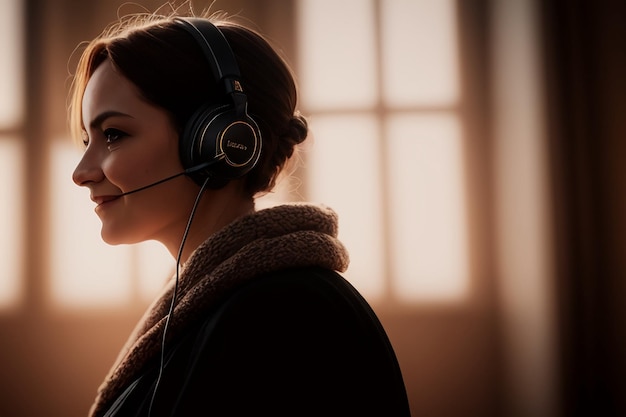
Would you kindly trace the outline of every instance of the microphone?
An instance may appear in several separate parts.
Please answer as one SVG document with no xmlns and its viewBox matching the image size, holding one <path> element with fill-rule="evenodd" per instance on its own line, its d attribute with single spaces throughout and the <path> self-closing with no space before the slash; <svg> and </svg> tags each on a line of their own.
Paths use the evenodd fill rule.
<svg viewBox="0 0 626 417">
<path fill-rule="evenodd" d="M 152 183 L 130 191 L 120 194 L 119 197 L 126 196 L 158 185 L 176 178 L 183 175 L 188 175 L 195 172 L 205 169 L 223 160 L 227 156 L 223 153 L 214 158 L 213 160 L 191 167 L 179 173 L 170 176 Z"/>
</svg>

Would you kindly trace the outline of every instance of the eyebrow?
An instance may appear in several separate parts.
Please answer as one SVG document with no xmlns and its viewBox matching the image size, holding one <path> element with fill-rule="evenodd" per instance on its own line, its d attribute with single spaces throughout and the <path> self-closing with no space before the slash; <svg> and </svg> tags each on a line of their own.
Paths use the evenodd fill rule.
<svg viewBox="0 0 626 417">
<path fill-rule="evenodd" d="M 134 117 L 128 114 L 116 111 L 106 111 L 102 113 L 101 113 L 92 120 L 89 124 L 90 128 L 95 128 L 99 126 L 107 119 L 111 117 L 125 117 L 132 118 Z"/>
</svg>

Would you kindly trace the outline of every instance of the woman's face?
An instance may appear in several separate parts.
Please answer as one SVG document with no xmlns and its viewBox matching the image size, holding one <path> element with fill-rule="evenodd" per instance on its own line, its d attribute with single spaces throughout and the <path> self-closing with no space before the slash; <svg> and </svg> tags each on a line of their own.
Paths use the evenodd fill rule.
<svg viewBox="0 0 626 417">
<path fill-rule="evenodd" d="M 194 182 L 184 175 L 130 195 L 121 196 L 122 193 L 132 191 L 183 171 L 178 154 L 178 134 L 169 116 L 164 110 L 149 103 L 141 97 L 135 85 L 116 71 L 109 60 L 105 60 L 96 70 L 87 85 L 82 102 L 82 117 L 85 130 L 85 152 L 73 174 L 75 184 L 89 188 L 92 200 L 97 204 L 95 210 L 102 223 L 102 238 L 109 244 L 133 243 L 153 239 L 164 242 L 170 239 L 179 239 L 198 189 Z"/>
</svg>

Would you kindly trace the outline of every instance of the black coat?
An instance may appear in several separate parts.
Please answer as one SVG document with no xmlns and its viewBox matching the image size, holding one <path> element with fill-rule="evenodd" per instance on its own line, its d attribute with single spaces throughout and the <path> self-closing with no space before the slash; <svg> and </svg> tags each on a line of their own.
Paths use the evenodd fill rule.
<svg viewBox="0 0 626 417">
<path fill-rule="evenodd" d="M 172 416 L 383 416 L 410 416 L 404 384 L 394 352 L 384 331 L 372 309 L 351 285 L 338 274 L 327 269 L 310 267 L 281 270 L 252 280 L 231 290 L 200 320 L 166 349 L 165 363 L 152 406 L 151 417 Z M 145 372 L 119 396 L 107 416 L 147 416 L 160 368 L 159 361 L 155 359 Z"/>
</svg>

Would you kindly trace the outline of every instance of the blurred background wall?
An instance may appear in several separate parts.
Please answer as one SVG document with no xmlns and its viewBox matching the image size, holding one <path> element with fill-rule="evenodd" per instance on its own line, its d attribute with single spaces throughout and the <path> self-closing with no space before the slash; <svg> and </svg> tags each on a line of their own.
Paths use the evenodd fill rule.
<svg viewBox="0 0 626 417">
<path fill-rule="evenodd" d="M 626 415 L 626 311 L 625 302 L 626 194 L 623 168 L 626 100 L 626 5 L 611 1 L 469 0 L 197 0 L 178 4 L 183 8 L 224 10 L 248 20 L 280 47 L 297 74 L 301 89 L 301 110 L 310 117 L 313 137 L 300 156 L 302 166 L 260 205 L 312 199 L 335 207 L 340 215 L 340 234 L 353 254 L 347 276 L 370 301 L 387 330 L 400 361 L 414 416 L 553 417 Z M 157 287 L 170 275 L 174 263 L 155 246 L 109 248 L 99 243 L 98 224 L 85 192 L 76 189 L 69 176 L 79 155 L 71 146 L 66 123 L 67 93 L 79 43 L 94 37 L 119 14 L 158 10 L 163 1 L 4 0 L 1 26 L 0 175 L 3 197 L 0 206 L 0 259 L 4 265 L 0 283 L 0 416 L 84 416 L 105 373 Z"/>
</svg>

